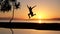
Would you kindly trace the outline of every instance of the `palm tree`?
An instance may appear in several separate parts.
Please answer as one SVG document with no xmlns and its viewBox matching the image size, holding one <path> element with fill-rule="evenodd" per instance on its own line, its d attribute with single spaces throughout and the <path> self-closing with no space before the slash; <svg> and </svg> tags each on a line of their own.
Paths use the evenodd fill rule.
<svg viewBox="0 0 60 34">
<path fill-rule="evenodd" d="M 8 0 L 3 1 L 5 0 L 1 0 L 0 3 L 0 11 L 3 12 L 9 12 L 10 9 L 11 11 L 11 6 Z"/>
<path fill-rule="evenodd" d="M 13 1 L 12 2 L 13 10 L 12 15 L 12 19 L 11 17 L 10 22 L 13 20 L 14 16 L 14 10 L 15 8 L 18 9 L 20 5 L 20 2 L 16 3 L 18 2 L 15 0 Z"/>
<path fill-rule="evenodd" d="M 13 5 L 13 8 L 12 17 L 9 22 L 11 22 L 13 20 L 14 16 L 14 9 L 18 9 L 20 5 L 20 2 L 17 2 L 17 0 L 7 0 L 3 1 L 5 0 L 0 0 L 0 11 L 4 13 L 7 12 L 9 12 L 11 9 Z M 9 3 L 12 2 L 12 5 Z"/>
<path fill-rule="evenodd" d="M 11 9 L 13 5 L 13 8 L 12 17 L 9 22 L 11 24 L 12 19 L 13 21 L 14 15 L 14 10 L 15 8 L 18 9 L 20 5 L 20 2 L 17 2 L 17 0 L 0 0 L 0 11 L 4 13 L 7 12 L 9 12 Z M 13 34 L 14 34 L 14 33 L 11 27 L 10 28 L 10 29 L 12 33 Z M 12 5 L 9 3 L 12 2 Z"/>
</svg>

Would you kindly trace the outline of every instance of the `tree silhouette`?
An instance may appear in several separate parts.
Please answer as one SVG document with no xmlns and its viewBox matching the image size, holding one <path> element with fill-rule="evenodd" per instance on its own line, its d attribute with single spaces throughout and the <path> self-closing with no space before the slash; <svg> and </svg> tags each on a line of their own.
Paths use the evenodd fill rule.
<svg viewBox="0 0 60 34">
<path fill-rule="evenodd" d="M 20 5 L 20 2 L 17 2 L 17 0 L 0 0 L 0 11 L 4 13 L 7 12 L 9 12 L 12 8 L 13 5 L 13 10 L 12 19 L 11 17 L 10 22 L 13 20 L 14 16 L 14 9 L 18 9 Z M 10 4 L 12 1 L 12 5 Z"/>
<path fill-rule="evenodd" d="M 4 0 L 6 1 L 3 0 L 1 1 L 0 2 L 0 11 L 3 12 L 9 12 L 10 9 L 11 11 L 11 6 L 8 0 Z"/>
<path fill-rule="evenodd" d="M 17 0 L 0 0 L 0 11 L 4 13 L 7 12 L 8 12 L 13 8 L 12 17 L 9 22 L 11 24 L 12 19 L 13 21 L 14 15 L 14 9 L 18 9 L 20 5 L 20 2 L 17 2 Z M 13 34 L 14 34 L 12 28 L 10 28 L 10 29 L 12 33 Z M 9 3 L 13 2 L 12 3 L 12 4 Z M 12 7 L 12 6 L 13 6 L 14 7 Z"/>
<path fill-rule="evenodd" d="M 12 18 L 11 18 L 10 22 L 13 20 L 14 16 L 14 9 L 18 9 L 20 5 L 20 2 L 17 2 L 17 0 L 11 0 L 13 8 Z"/>
</svg>

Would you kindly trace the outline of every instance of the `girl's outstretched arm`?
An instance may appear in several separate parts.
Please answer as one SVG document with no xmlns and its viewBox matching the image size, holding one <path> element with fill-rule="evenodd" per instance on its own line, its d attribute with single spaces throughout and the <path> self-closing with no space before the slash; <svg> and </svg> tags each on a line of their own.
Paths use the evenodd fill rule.
<svg viewBox="0 0 60 34">
<path fill-rule="evenodd" d="M 36 5 L 32 7 L 32 9 L 36 7 Z"/>
<path fill-rule="evenodd" d="M 29 8 L 28 4 L 27 7 Z"/>
</svg>

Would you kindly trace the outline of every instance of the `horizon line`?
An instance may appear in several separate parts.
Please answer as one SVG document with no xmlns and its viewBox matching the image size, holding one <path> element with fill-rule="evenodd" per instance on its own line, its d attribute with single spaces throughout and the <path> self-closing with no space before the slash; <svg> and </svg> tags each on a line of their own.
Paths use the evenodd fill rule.
<svg viewBox="0 0 60 34">
<path fill-rule="evenodd" d="M 26 19 L 16 18 L 12 19 L 15 20 L 60 20 L 60 18 L 56 18 L 44 19 Z M 10 18 L 0 18 L 0 20 L 8 20 L 12 18 Z"/>
</svg>

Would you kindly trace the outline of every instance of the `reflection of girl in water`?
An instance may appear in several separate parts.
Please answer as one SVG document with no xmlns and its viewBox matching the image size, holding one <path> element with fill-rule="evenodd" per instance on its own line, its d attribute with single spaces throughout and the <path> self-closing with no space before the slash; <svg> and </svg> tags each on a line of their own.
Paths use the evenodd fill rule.
<svg viewBox="0 0 60 34">
<path fill-rule="evenodd" d="M 37 6 L 30 7 L 32 6 L 29 7 L 27 4 L 27 8 L 28 7 L 30 13 L 28 15 L 30 19 L 30 14 L 31 16 L 31 17 L 35 15 L 37 14 L 33 14 L 32 9 Z"/>
</svg>

